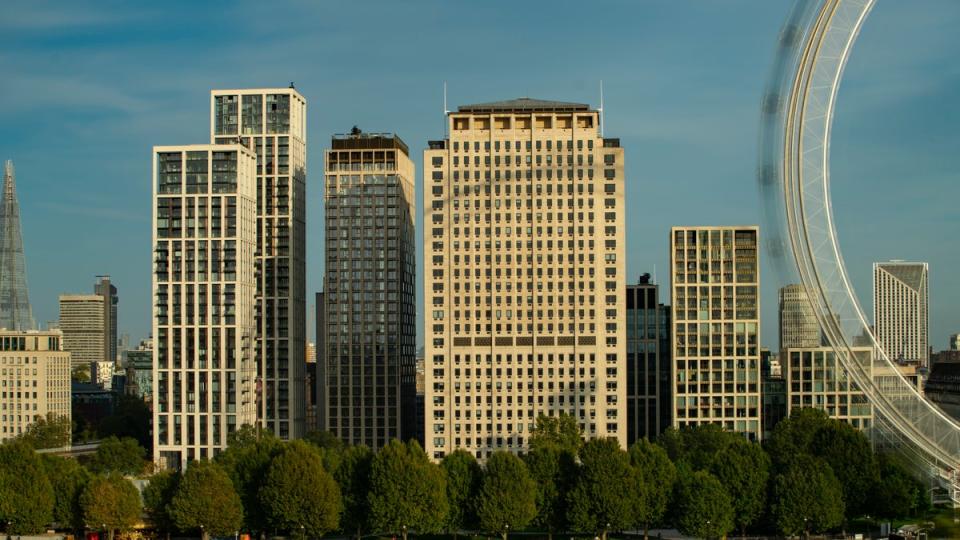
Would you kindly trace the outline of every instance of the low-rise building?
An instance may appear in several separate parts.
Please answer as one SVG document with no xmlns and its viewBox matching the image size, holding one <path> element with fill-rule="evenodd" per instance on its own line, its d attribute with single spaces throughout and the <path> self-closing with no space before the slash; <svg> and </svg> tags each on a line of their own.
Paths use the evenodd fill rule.
<svg viewBox="0 0 960 540">
<path fill-rule="evenodd" d="M 62 335 L 59 330 L 27 331 L 0 330 L 0 442 L 19 436 L 38 418 L 45 418 L 50 414 L 71 419 L 71 354 L 62 349 Z"/>
<path fill-rule="evenodd" d="M 786 381 L 786 393 L 787 417 L 796 408 L 818 408 L 827 413 L 829 417 L 844 421 L 859 429 L 869 428 L 873 422 L 872 408 L 865 393 L 860 390 L 853 381 L 832 347 L 811 347 L 807 348 L 789 348 L 783 351 L 781 355 Z M 873 347 L 854 347 L 853 352 L 857 360 L 871 375 L 873 372 Z"/>
</svg>

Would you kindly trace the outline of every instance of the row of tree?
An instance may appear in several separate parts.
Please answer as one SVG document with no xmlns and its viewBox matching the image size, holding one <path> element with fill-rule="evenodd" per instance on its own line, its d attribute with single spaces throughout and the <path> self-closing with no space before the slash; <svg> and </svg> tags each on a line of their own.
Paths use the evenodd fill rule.
<svg viewBox="0 0 960 540">
<path fill-rule="evenodd" d="M 151 477 L 143 494 L 144 510 L 157 531 L 223 536 L 243 531 L 317 537 L 334 530 L 349 535 L 427 533 L 478 531 L 504 535 L 520 530 L 589 532 L 605 538 L 608 532 L 673 526 L 689 536 L 720 537 L 734 530 L 791 534 L 839 529 L 852 518 L 867 514 L 890 517 L 913 516 L 928 509 L 927 491 L 893 457 L 875 453 L 862 433 L 815 410 L 803 410 L 781 423 L 764 447 L 713 426 L 668 431 L 655 444 L 643 439 L 625 451 L 613 439 L 582 440 L 576 420 L 567 416 L 539 418 L 524 456 L 495 451 L 482 467 L 470 453 L 457 450 L 435 465 L 417 444 L 394 441 L 376 453 L 365 447 L 346 447 L 327 434 L 314 434 L 306 441 L 283 442 L 248 427 L 235 433 L 228 448 L 211 462 L 192 463 L 185 472 L 162 472 Z M 108 440 L 85 467 L 75 462 L 36 454 L 21 442 L 0 446 L 0 522 L 9 521 L 12 533 L 34 533 L 52 521 L 63 527 L 102 527 L 111 531 L 133 527 L 140 509 L 135 489 L 119 475 L 135 472 L 130 441 Z"/>
</svg>

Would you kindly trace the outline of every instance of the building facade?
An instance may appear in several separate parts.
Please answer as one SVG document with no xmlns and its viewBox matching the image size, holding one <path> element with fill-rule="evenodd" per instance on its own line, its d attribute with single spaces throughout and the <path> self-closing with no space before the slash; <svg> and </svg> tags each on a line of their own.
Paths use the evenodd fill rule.
<svg viewBox="0 0 960 540">
<path fill-rule="evenodd" d="M 627 441 L 630 446 L 639 439 L 646 438 L 652 441 L 670 425 L 671 400 L 670 396 L 669 325 L 670 308 L 659 303 L 659 286 L 650 282 L 650 274 L 644 274 L 637 285 L 626 285 L 626 330 L 627 342 L 626 389 L 627 411 Z"/>
<path fill-rule="evenodd" d="M 672 382 L 674 427 L 712 423 L 755 440 L 762 437 L 760 379 L 760 317 L 758 241 L 759 230 L 757 226 L 737 227 L 673 227 L 671 232 Z"/>
<path fill-rule="evenodd" d="M 154 462 L 161 468 L 179 468 L 194 460 L 212 458 L 226 446 L 228 435 L 243 425 L 251 425 L 257 422 L 255 349 L 256 323 L 254 316 L 256 283 L 254 260 L 257 241 L 256 156 L 243 145 L 215 145 L 162 146 L 153 148 L 153 382 L 153 418 Z"/>
<path fill-rule="evenodd" d="M 820 346 L 808 348 L 790 348 L 782 351 L 781 356 L 785 363 L 784 368 L 787 392 L 787 416 L 795 409 L 802 408 L 816 408 L 822 410 L 830 417 L 846 422 L 859 429 L 868 429 L 873 423 L 872 407 L 864 394 L 850 378 L 833 348 Z M 852 347 L 853 359 L 862 365 L 868 374 L 873 374 L 873 349 L 869 347 Z"/>
<path fill-rule="evenodd" d="M 261 425 L 283 439 L 301 438 L 305 433 L 306 406 L 304 397 L 306 326 L 306 292 L 305 288 L 306 260 L 305 228 L 306 140 L 306 100 L 294 88 L 270 88 L 266 89 L 216 90 L 211 91 L 211 142 L 218 144 L 240 143 L 252 150 L 256 157 L 257 231 L 256 270 L 256 356 L 258 379 L 258 415 Z"/>
<path fill-rule="evenodd" d="M 779 290 L 779 325 L 780 351 L 789 348 L 809 348 L 822 346 L 820 326 L 809 298 L 802 284 L 789 284 Z"/>
<path fill-rule="evenodd" d="M 59 300 L 59 326 L 63 336 L 63 349 L 71 354 L 73 366 L 86 365 L 93 371 L 91 364 L 106 361 L 108 352 L 106 348 L 106 335 L 104 298 L 99 295 L 60 295 Z"/>
<path fill-rule="evenodd" d="M 94 287 L 94 293 L 104 298 L 104 341 L 105 361 L 118 362 L 118 340 L 117 327 L 118 303 L 119 301 L 117 288 L 112 284 L 109 276 L 98 276 L 98 281 Z"/>
<path fill-rule="evenodd" d="M 425 417 L 427 454 L 436 460 L 460 447 L 485 460 L 494 450 L 525 451 L 537 416 L 565 413 L 576 418 L 586 438 L 613 437 L 626 446 L 626 361 L 624 247 L 624 154 L 618 140 L 601 136 L 600 115 L 586 104 L 524 99 L 464 106 L 447 115 L 448 138 L 431 142 L 424 154 Z"/>
<path fill-rule="evenodd" d="M 71 364 L 70 353 L 63 350 L 60 331 L 22 331 L 0 330 L 0 443 L 23 434 L 38 418 L 45 418 L 50 414 L 71 420 Z"/>
<path fill-rule="evenodd" d="M 928 263 L 897 261 L 874 263 L 873 269 L 874 299 L 874 315 L 875 335 L 878 343 L 890 361 L 901 363 L 910 363 L 927 368 L 929 361 L 928 320 Z"/>
<path fill-rule="evenodd" d="M 152 408 L 153 378 L 152 362 L 153 358 L 153 345 L 152 340 L 143 340 L 136 349 L 126 351 L 127 361 L 125 367 L 127 382 L 125 390 L 127 394 L 141 399 Z"/>
<path fill-rule="evenodd" d="M 415 277 L 415 166 L 409 157 L 407 145 L 396 135 L 362 133 L 356 129 L 351 134 L 334 136 L 326 154 L 325 221 L 326 242 L 323 328 L 323 361 L 318 367 L 318 400 L 323 409 L 323 427 L 349 445 L 365 445 L 377 451 L 394 438 L 409 440 L 415 419 L 415 392 L 414 369 L 416 332 Z"/>
</svg>

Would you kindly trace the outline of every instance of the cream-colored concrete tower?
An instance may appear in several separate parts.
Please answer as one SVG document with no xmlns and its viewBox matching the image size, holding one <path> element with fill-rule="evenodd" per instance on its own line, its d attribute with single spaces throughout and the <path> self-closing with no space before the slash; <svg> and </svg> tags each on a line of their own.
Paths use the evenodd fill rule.
<svg viewBox="0 0 960 540">
<path fill-rule="evenodd" d="M 257 239 L 256 222 L 256 156 L 243 145 L 215 145 L 162 146 L 153 148 L 153 340 L 153 416 L 154 462 L 162 468 L 180 468 L 192 460 L 212 458 L 226 446 L 228 435 L 242 426 L 257 423 L 255 395 L 256 384 L 254 303 L 256 286 L 254 260 Z"/>
<path fill-rule="evenodd" d="M 45 331 L 20 331 L 0 330 L 0 442 L 16 437 L 26 431 L 33 422 L 50 414 L 71 419 L 71 354 L 62 349 L 62 335 L 59 330 Z"/>
<path fill-rule="evenodd" d="M 677 427 L 713 423 L 756 440 L 762 435 L 760 388 L 760 316 L 758 244 L 759 227 L 755 226 L 715 227 L 673 227 L 671 233 L 671 281 L 672 331 L 673 426 Z"/>
<path fill-rule="evenodd" d="M 873 424 L 872 408 L 865 395 L 849 376 L 832 347 L 790 347 L 780 352 L 786 381 L 787 397 L 787 418 L 795 408 L 817 408 L 823 410 L 830 417 L 846 422 L 859 429 L 867 429 Z M 853 359 L 863 365 L 868 375 L 873 373 L 873 347 L 852 347 Z"/>
<path fill-rule="evenodd" d="M 105 324 L 104 296 L 95 295 L 60 295 L 59 300 L 59 323 L 63 336 L 63 349 L 71 353 L 73 365 L 89 364 L 107 361 L 109 354 L 105 347 L 105 338 L 107 331 Z"/>
<path fill-rule="evenodd" d="M 256 279 L 257 283 L 256 316 L 257 331 L 256 354 L 258 373 L 258 415 L 261 425 L 283 439 L 301 438 L 305 433 L 306 399 L 304 392 L 306 336 L 305 276 L 306 272 L 305 222 L 306 142 L 306 100 L 294 88 L 267 88 L 263 89 L 215 90 L 211 91 L 211 143 L 232 144 L 239 141 L 253 151 L 257 158 L 257 224 Z"/>
<path fill-rule="evenodd" d="M 890 361 L 913 364 L 923 367 L 929 366 L 928 264 L 919 262 L 891 261 L 880 263 L 874 263 L 874 322 L 876 339 Z"/>
<path fill-rule="evenodd" d="M 779 323 L 780 351 L 790 348 L 816 348 L 822 345 L 820 326 L 815 314 L 813 306 L 802 284 L 789 284 L 779 289 Z"/>
<path fill-rule="evenodd" d="M 524 451 L 537 416 L 566 413 L 576 417 L 586 437 L 614 437 L 626 446 L 624 267 L 624 154 L 618 140 L 601 137 L 599 112 L 582 104 L 524 99 L 465 106 L 447 116 L 449 138 L 432 142 L 424 153 L 425 439 L 427 453 L 435 460 L 460 447 L 483 459 L 495 450 Z"/>
</svg>

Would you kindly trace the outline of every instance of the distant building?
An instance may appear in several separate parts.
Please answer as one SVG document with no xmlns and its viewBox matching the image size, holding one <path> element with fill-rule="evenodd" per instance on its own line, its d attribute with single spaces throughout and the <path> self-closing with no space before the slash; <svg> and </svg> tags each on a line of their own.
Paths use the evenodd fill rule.
<svg viewBox="0 0 960 540">
<path fill-rule="evenodd" d="M 950 350 L 960 350 L 960 334 L 952 334 L 950 337 Z"/>
<path fill-rule="evenodd" d="M 928 317 L 928 263 L 891 261 L 882 263 L 874 263 L 874 314 L 875 334 L 877 341 L 889 360 L 895 362 L 916 364 L 926 368 L 929 362 Z"/>
<path fill-rule="evenodd" d="M 626 285 L 626 312 L 627 358 L 626 385 L 627 413 L 627 444 L 631 445 L 641 438 L 653 440 L 670 425 L 671 399 L 669 320 L 670 308 L 659 303 L 658 285 L 650 282 L 650 274 L 644 274 L 636 285 Z"/>
<path fill-rule="evenodd" d="M 99 362 L 95 362 L 91 364 L 91 381 L 99 385 L 108 390 L 114 390 L 112 384 L 115 373 L 115 369 L 116 363 L 113 361 L 103 361 Z"/>
<path fill-rule="evenodd" d="M 848 423 L 857 429 L 868 429 L 873 423 L 872 407 L 868 401 L 865 393 L 861 391 L 849 376 L 843 362 L 837 357 L 833 347 L 823 347 L 785 349 L 781 354 L 787 389 L 787 416 L 796 408 L 817 408 L 823 410 L 828 416 Z M 869 347 L 853 347 L 855 361 L 863 366 L 868 374 L 875 375 L 873 368 L 873 349 Z"/>
<path fill-rule="evenodd" d="M 29 301 L 25 263 L 21 231 L 20 210 L 16 192 L 15 172 L 13 162 L 9 160 L 5 162 L 2 199 L 0 203 L 0 329 L 23 331 L 34 330 L 34 322 Z"/>
<path fill-rule="evenodd" d="M 109 276 L 98 276 L 99 281 L 94 285 L 94 293 L 104 298 L 104 351 L 105 356 L 104 360 L 116 363 L 119 360 L 118 355 L 118 339 L 117 328 L 118 304 L 119 300 L 116 287 L 111 282 Z"/>
<path fill-rule="evenodd" d="M 791 348 L 810 348 L 822 345 L 820 326 L 812 305 L 806 291 L 801 284 L 791 284 L 779 289 L 779 322 L 780 350 Z"/>
<path fill-rule="evenodd" d="M 91 373 L 93 369 L 92 363 L 108 361 L 109 353 L 106 348 L 106 328 L 104 298 L 99 295 L 60 295 L 59 300 L 60 314 L 59 327 L 63 335 L 63 349 L 71 353 L 72 361 L 74 366 L 85 364 L 91 367 Z"/>
<path fill-rule="evenodd" d="M 70 353 L 62 350 L 62 334 L 58 331 L 26 331 L 0 330 L 0 443 L 21 434 L 39 418 L 45 418 L 49 413 L 71 420 L 71 366 Z"/>
<path fill-rule="evenodd" d="M 762 411 L 763 437 L 767 438 L 771 436 L 777 424 L 787 417 L 787 398 L 786 381 L 783 375 L 783 367 L 777 354 L 772 354 L 767 348 L 761 348 L 761 377 L 763 410 Z"/>
<path fill-rule="evenodd" d="M 956 420 L 960 421 L 960 357 L 947 360 L 939 360 L 932 362 L 929 376 L 925 382 L 924 391 L 926 397 L 937 405 Z M 956 351 L 943 351 L 947 353 Z"/>
<path fill-rule="evenodd" d="M 153 387 L 152 370 L 153 348 L 152 340 L 143 340 L 136 349 L 125 351 L 127 361 L 125 370 L 127 378 L 126 393 L 137 397 L 143 400 L 152 408 L 152 395 Z"/>
<path fill-rule="evenodd" d="M 421 347 L 418 351 L 416 357 L 415 369 L 416 385 L 416 406 L 415 421 L 411 430 L 412 438 L 416 439 L 422 446 L 425 442 L 425 405 L 424 401 L 425 397 L 425 376 L 424 349 Z"/>
</svg>

